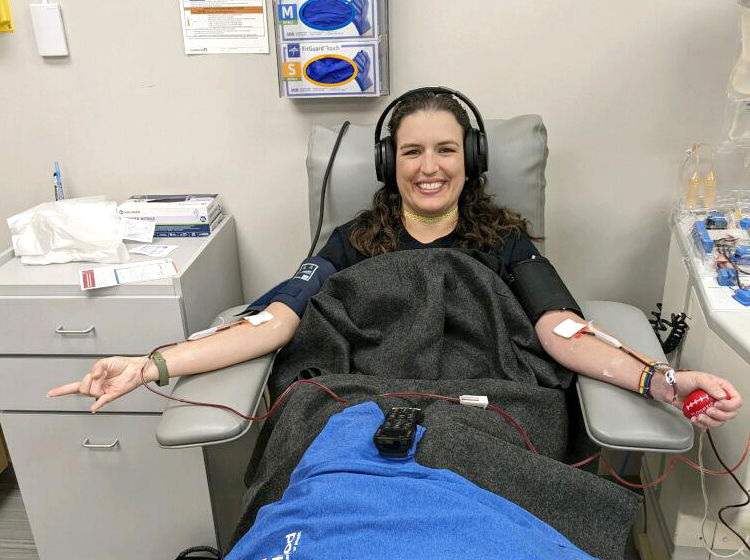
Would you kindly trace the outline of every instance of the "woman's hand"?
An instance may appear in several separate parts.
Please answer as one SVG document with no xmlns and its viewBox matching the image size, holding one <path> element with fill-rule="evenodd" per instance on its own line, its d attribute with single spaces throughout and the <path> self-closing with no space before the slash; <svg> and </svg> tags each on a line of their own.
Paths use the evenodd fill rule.
<svg viewBox="0 0 750 560">
<path fill-rule="evenodd" d="M 142 384 L 141 371 L 147 360 L 147 356 L 131 357 L 114 356 L 97 361 L 88 373 L 83 376 L 82 380 L 54 388 L 47 393 L 48 398 L 77 393 L 90 396 L 97 399 L 90 407 L 90 411 L 94 412 L 109 402 L 131 391 Z"/>
<path fill-rule="evenodd" d="M 715 404 L 704 412 L 691 419 L 694 424 L 701 428 L 716 428 L 735 417 L 743 403 L 742 398 L 730 382 L 724 379 L 711 374 L 695 371 L 677 371 L 675 375 L 676 379 L 676 398 L 673 405 L 681 409 L 686 398 L 697 389 L 702 389 L 716 400 Z M 663 375 L 656 373 L 651 386 L 651 394 L 655 399 L 670 403 L 673 403 L 673 390 L 666 382 Z"/>
</svg>

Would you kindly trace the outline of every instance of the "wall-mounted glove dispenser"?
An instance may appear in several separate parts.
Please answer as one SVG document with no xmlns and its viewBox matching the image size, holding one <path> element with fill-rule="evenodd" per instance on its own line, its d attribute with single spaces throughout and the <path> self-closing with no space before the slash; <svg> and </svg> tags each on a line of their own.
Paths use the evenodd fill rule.
<svg viewBox="0 0 750 560">
<path fill-rule="evenodd" d="M 389 94 L 388 38 L 387 29 L 387 0 L 274 0 L 274 10 L 278 59 L 279 92 L 281 97 L 369 97 Z"/>
</svg>

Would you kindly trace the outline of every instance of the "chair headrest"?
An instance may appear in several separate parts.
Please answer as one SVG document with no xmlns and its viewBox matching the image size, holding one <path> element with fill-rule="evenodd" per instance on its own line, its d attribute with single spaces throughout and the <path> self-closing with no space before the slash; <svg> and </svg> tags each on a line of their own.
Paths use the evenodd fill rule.
<svg viewBox="0 0 750 560">
<path fill-rule="evenodd" d="M 545 170 L 548 152 L 546 128 L 538 115 L 524 115 L 509 119 L 485 121 L 489 150 L 488 193 L 494 195 L 497 204 L 518 212 L 530 222 L 532 234 L 544 236 Z M 382 185 L 376 181 L 373 151 L 374 126 L 351 125 L 343 137 L 333 168 L 326 193 L 324 219 L 315 252 L 324 245 L 334 228 L 349 221 L 360 211 L 370 207 L 374 192 Z M 338 130 L 314 125 L 308 145 L 307 167 L 311 239 L 317 229 L 322 182 Z M 543 242 L 537 244 L 543 253 Z"/>
</svg>

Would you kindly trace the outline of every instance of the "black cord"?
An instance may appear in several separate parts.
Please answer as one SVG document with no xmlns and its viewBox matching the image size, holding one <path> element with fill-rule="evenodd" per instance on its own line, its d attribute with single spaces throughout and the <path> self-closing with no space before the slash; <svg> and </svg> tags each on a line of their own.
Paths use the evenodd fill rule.
<svg viewBox="0 0 750 560">
<path fill-rule="evenodd" d="M 670 333 L 662 345 L 663 351 L 666 354 L 670 354 L 678 347 L 689 328 L 686 321 L 686 313 L 681 313 L 677 315 L 671 313 L 671 321 L 665 321 L 665 323 L 671 327 Z"/>
<path fill-rule="evenodd" d="M 330 174 L 342 139 L 350 125 L 350 121 L 345 121 L 342 125 L 339 131 L 329 159 L 322 183 L 319 213 L 317 228 L 311 244 L 307 258 L 312 256 L 321 231 L 324 214 L 325 197 Z M 220 552 L 212 547 L 206 546 L 197 546 L 185 550 L 179 554 L 176 560 L 212 560 L 220 558 Z M 192 556 L 192 554 L 201 552 L 210 554 L 213 556 Z"/>
<path fill-rule="evenodd" d="M 725 506 L 719 509 L 718 516 L 723 525 L 727 527 L 732 533 L 736 535 L 743 544 L 746 549 L 750 551 L 750 546 L 738 532 L 728 525 L 728 523 L 723 519 L 722 514 L 725 510 L 733 508 L 741 508 L 750 504 L 750 494 L 744 487 L 734 474 L 721 458 L 714 443 L 710 430 L 707 430 L 706 432 L 713 451 L 717 459 L 721 465 L 728 473 L 740 488 L 747 498 L 743 503 Z"/>
<path fill-rule="evenodd" d="M 326 192 L 330 174 L 343 136 L 350 125 L 350 121 L 345 121 L 342 125 L 337 137 L 329 159 L 322 183 L 318 222 L 316 231 L 314 236 L 308 253 L 307 258 L 311 257 L 318 241 L 322 226 L 324 214 L 324 208 Z"/>
<path fill-rule="evenodd" d="M 653 319 L 649 321 L 665 354 L 669 354 L 676 350 L 689 328 L 686 321 L 686 313 L 672 314 L 669 322 L 661 317 L 662 307 L 662 303 L 656 303 L 657 311 L 652 311 Z M 666 332 L 668 327 L 671 329 L 665 340 L 662 340 L 660 332 Z"/>
<path fill-rule="evenodd" d="M 208 546 L 194 546 L 183 551 L 177 556 L 175 560 L 218 560 L 222 557 L 220 551 L 215 548 Z M 196 553 L 207 553 L 211 556 L 192 556 Z"/>
</svg>

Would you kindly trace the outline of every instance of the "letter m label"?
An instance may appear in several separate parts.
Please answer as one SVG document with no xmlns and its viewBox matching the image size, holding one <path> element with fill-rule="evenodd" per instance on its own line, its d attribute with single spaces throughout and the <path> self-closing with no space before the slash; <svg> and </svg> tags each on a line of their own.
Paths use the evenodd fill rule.
<svg viewBox="0 0 750 560">
<path fill-rule="evenodd" d="M 278 4 L 278 19 L 281 24 L 289 24 L 296 23 L 297 17 L 297 6 L 294 4 Z"/>
</svg>

